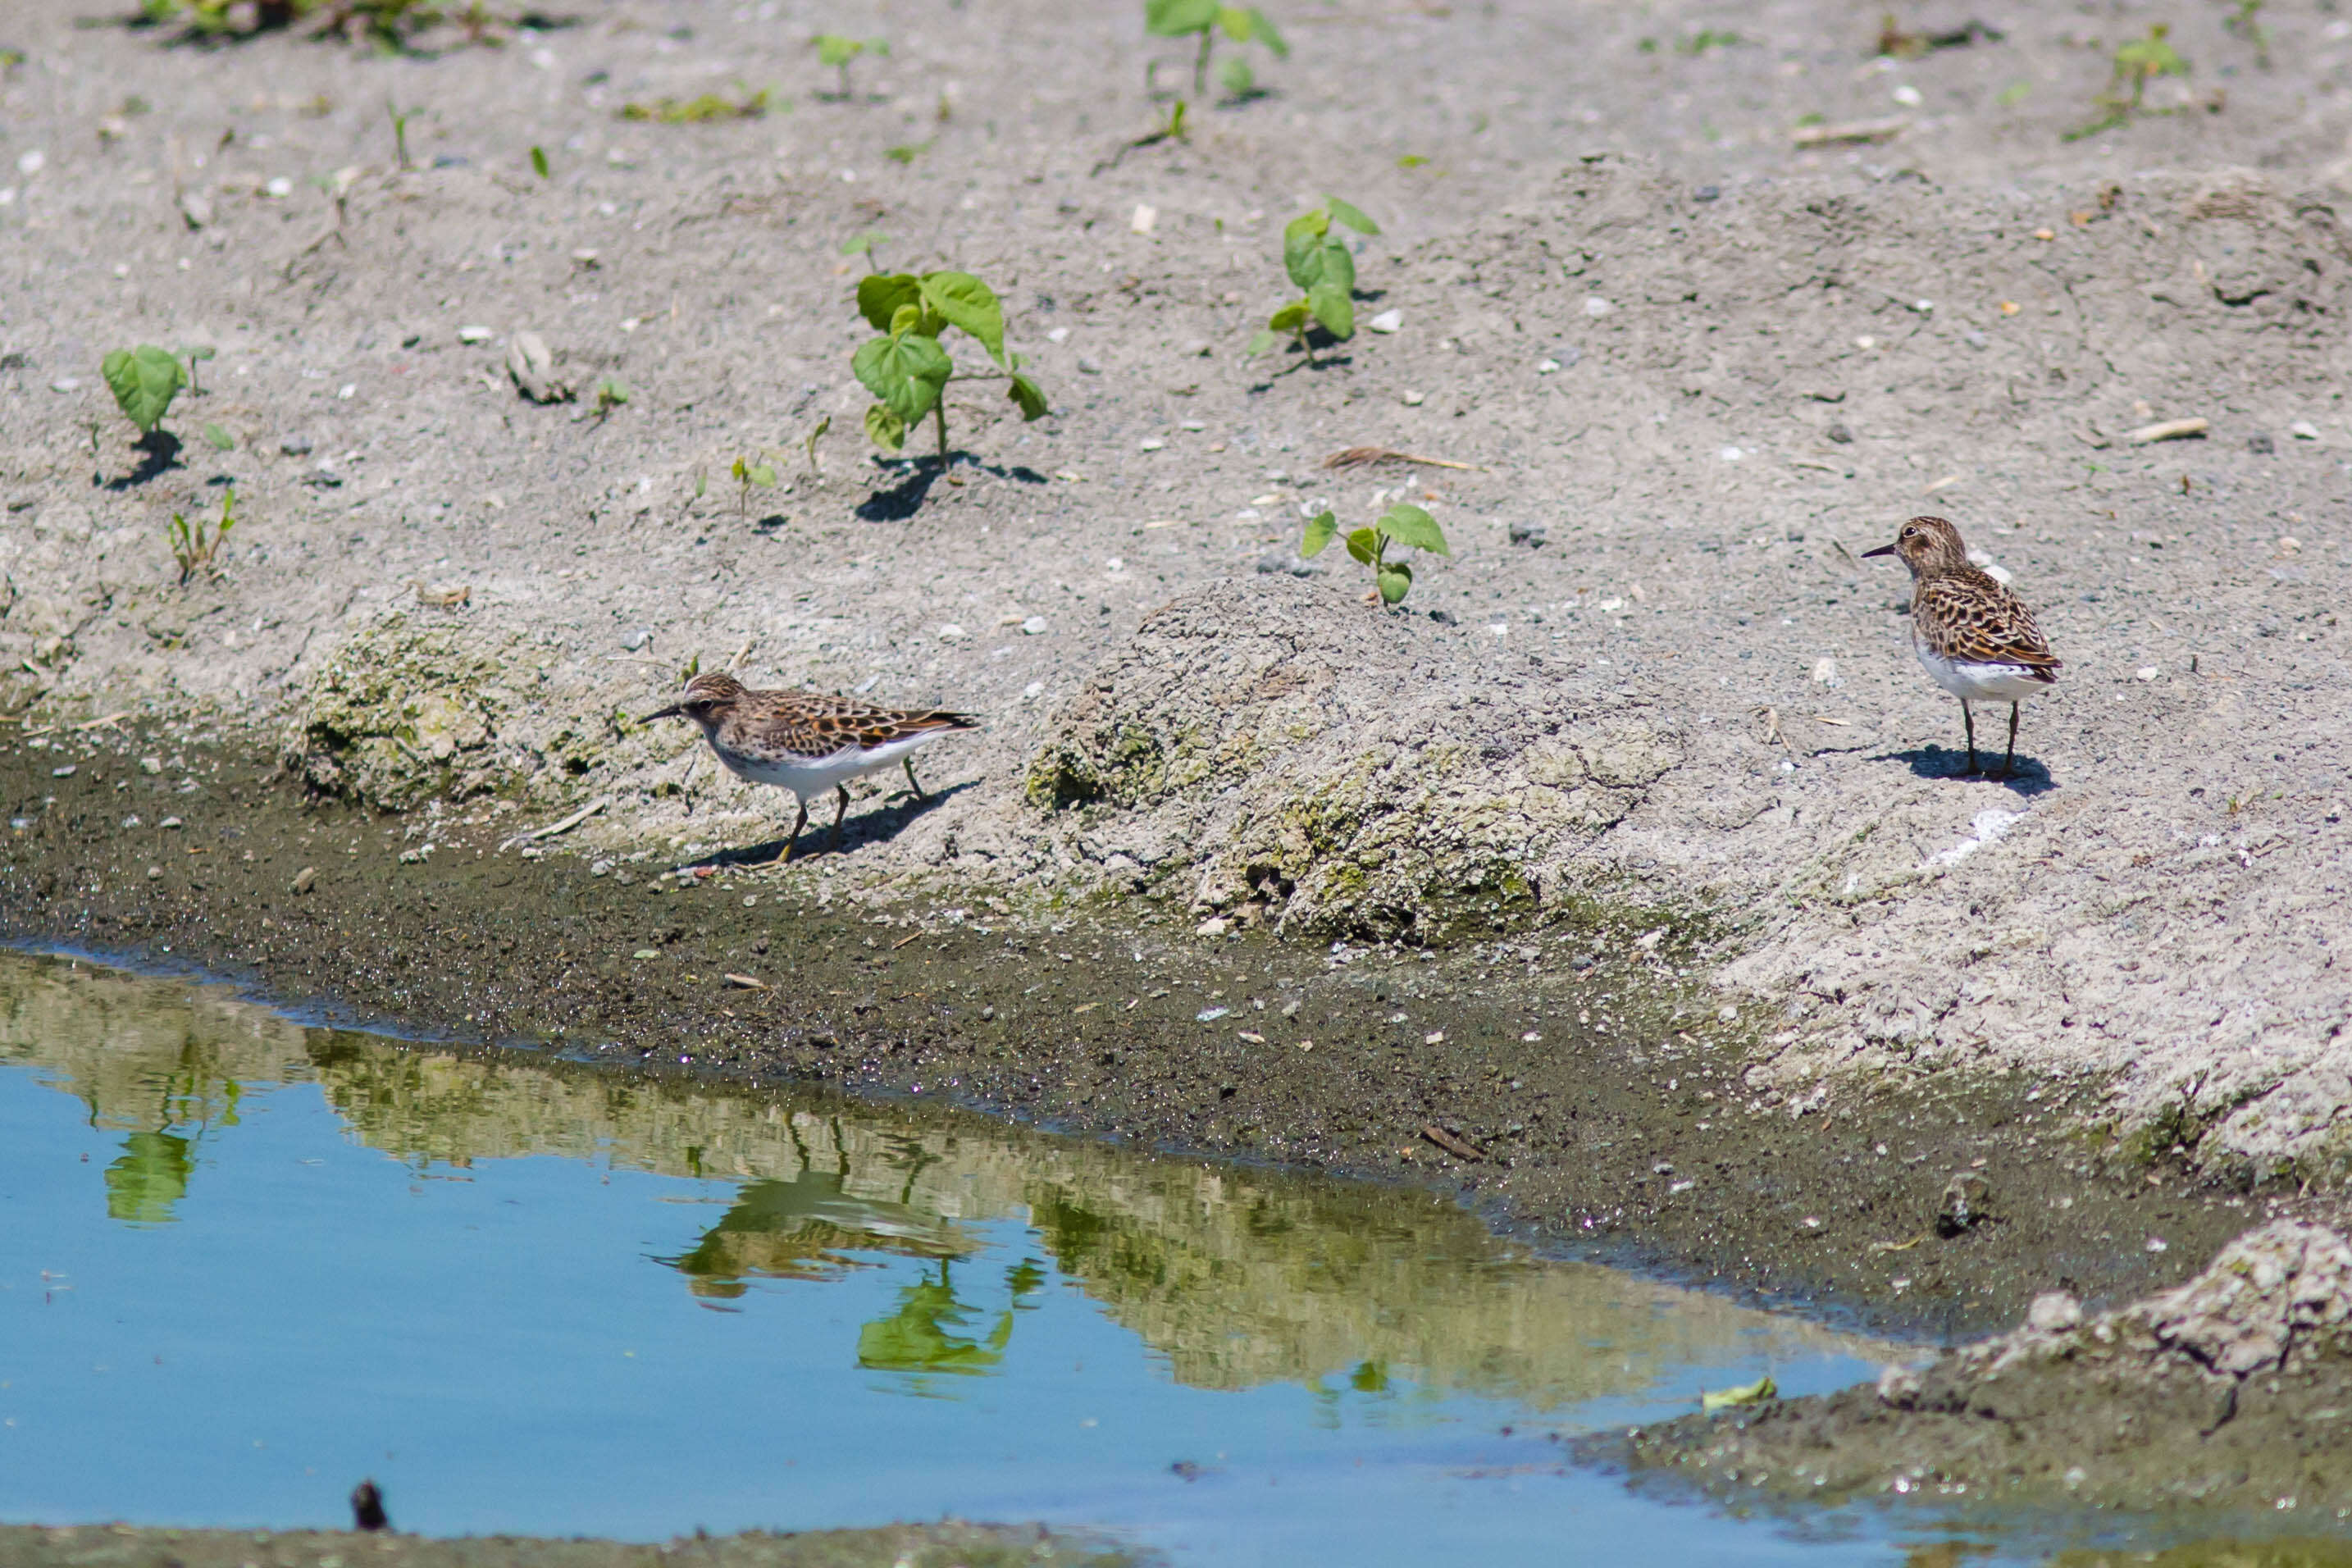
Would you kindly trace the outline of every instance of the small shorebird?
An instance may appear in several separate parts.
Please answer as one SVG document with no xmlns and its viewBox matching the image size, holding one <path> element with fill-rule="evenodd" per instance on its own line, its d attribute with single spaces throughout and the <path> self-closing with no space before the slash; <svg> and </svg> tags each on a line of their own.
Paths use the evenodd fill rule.
<svg viewBox="0 0 2352 1568">
<path fill-rule="evenodd" d="M 849 800 L 845 786 L 848 780 L 901 763 L 918 801 L 927 798 L 914 775 L 910 754 L 916 747 L 941 734 L 979 728 L 977 720 L 956 712 L 887 709 L 843 697 L 787 689 L 751 689 L 723 672 L 694 676 L 678 700 L 640 721 L 682 716 L 695 721 L 726 769 L 746 781 L 785 787 L 798 797 L 799 812 L 780 861 L 788 858 L 806 823 L 808 799 L 830 788 L 838 792 L 839 805 L 830 843 L 837 847 Z"/>
<path fill-rule="evenodd" d="M 2007 778 L 2013 765 L 2021 700 L 2040 695 L 2056 684 L 2061 661 L 2053 657 L 2028 606 L 2000 581 L 1970 563 L 1957 527 L 1940 517 L 1916 517 L 1905 524 L 1893 543 L 1864 552 L 1864 558 L 1895 555 L 1912 573 L 1911 634 L 1916 655 L 1933 680 L 1962 701 L 1970 773 L 1979 771 L 1970 702 L 2005 700 L 2011 704 L 2008 755 L 1997 777 Z"/>
</svg>

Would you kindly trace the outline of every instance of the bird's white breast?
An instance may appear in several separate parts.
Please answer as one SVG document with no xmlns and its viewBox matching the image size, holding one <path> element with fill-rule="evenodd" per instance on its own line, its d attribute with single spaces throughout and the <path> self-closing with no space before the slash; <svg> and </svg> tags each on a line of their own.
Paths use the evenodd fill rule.
<svg viewBox="0 0 2352 1568">
<path fill-rule="evenodd" d="M 850 780 L 895 764 L 919 745 L 950 731 L 929 729 L 864 750 L 849 744 L 829 756 L 761 758 L 712 746 L 730 771 L 749 782 L 787 788 L 804 800 L 824 793 Z"/>
<path fill-rule="evenodd" d="M 1920 662 L 1933 679 L 1945 689 L 1966 701 L 2014 701 L 2046 694 L 2052 683 L 2038 677 L 2030 667 L 2016 664 L 1959 661 L 1938 653 L 1923 639 L 1915 639 L 1915 650 Z"/>
</svg>

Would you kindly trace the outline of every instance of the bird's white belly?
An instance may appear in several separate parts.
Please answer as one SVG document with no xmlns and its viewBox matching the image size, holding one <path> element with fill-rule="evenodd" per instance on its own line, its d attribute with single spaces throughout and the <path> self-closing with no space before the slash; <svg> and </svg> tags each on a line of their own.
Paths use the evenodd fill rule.
<svg viewBox="0 0 2352 1568">
<path fill-rule="evenodd" d="M 865 774 L 895 765 L 916 747 L 947 731 L 926 731 L 864 751 L 851 744 L 825 758 L 793 757 L 764 759 L 720 751 L 721 761 L 734 774 L 750 782 L 786 788 L 804 801 Z"/>
<path fill-rule="evenodd" d="M 2030 667 L 2012 664 L 1955 661 L 1935 651 L 1925 640 L 1915 640 L 1916 656 L 1933 679 L 1945 689 L 1966 701 L 2014 701 L 2046 694 L 2052 683 L 2038 678 Z"/>
</svg>

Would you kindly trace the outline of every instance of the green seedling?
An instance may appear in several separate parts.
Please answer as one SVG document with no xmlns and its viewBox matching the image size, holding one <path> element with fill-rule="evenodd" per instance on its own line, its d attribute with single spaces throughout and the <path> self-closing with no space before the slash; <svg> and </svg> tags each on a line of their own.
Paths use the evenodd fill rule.
<svg viewBox="0 0 2352 1568">
<path fill-rule="evenodd" d="M 772 488 L 778 482 L 777 471 L 764 453 L 755 453 L 734 459 L 731 469 L 732 476 L 739 484 L 739 516 L 747 519 L 751 491 L 755 489 Z"/>
<path fill-rule="evenodd" d="M 1023 358 L 1006 352 L 1002 308 L 996 295 L 980 279 L 964 272 L 943 270 L 920 275 L 869 273 L 858 285 L 856 299 L 859 313 L 883 334 L 862 344 L 853 357 L 853 372 L 878 400 L 865 416 L 865 428 L 876 445 L 894 453 L 903 450 L 908 431 L 927 415 L 934 418 L 940 461 L 949 455 L 944 394 L 950 381 L 1005 379 L 1008 397 L 1026 423 L 1042 417 L 1049 410 L 1042 389 L 1023 369 Z M 979 342 L 1000 370 L 959 375 L 940 337 L 951 326 Z"/>
<path fill-rule="evenodd" d="M 593 390 L 593 417 L 600 423 L 608 418 L 615 409 L 629 403 L 630 394 L 625 384 L 614 377 L 607 375 L 598 381 Z"/>
<path fill-rule="evenodd" d="M 222 574 L 216 559 L 227 534 L 238 521 L 234 512 L 235 492 L 233 485 L 225 489 L 220 517 L 216 524 L 209 527 L 201 514 L 192 525 L 183 514 L 174 511 L 168 531 L 169 545 L 180 569 L 179 584 L 184 586 L 199 570 L 215 578 Z"/>
<path fill-rule="evenodd" d="M 805 439 L 803 444 L 807 466 L 812 475 L 822 478 L 822 468 L 817 458 L 817 445 L 830 430 L 831 417 L 829 414 L 824 416 Z"/>
<path fill-rule="evenodd" d="M 839 252 L 845 257 L 865 256 L 870 272 L 878 270 L 878 248 L 890 241 L 890 237 L 879 230 L 867 229 L 844 242 Z"/>
<path fill-rule="evenodd" d="M 530 160 L 534 173 L 543 180 L 551 178 L 549 161 L 543 148 L 534 144 L 530 150 Z"/>
<path fill-rule="evenodd" d="M 909 143 L 886 148 L 885 156 L 902 165 L 910 165 L 919 156 L 933 145 L 937 138 L 932 138 L 918 143 Z"/>
<path fill-rule="evenodd" d="M 861 40 L 835 35 L 820 35 L 811 41 L 819 51 L 821 65 L 839 71 L 839 89 L 835 97 L 845 102 L 854 98 L 850 69 L 851 62 L 864 53 L 886 57 L 889 51 L 887 41 L 880 38 Z"/>
<path fill-rule="evenodd" d="M 2135 116 L 2148 112 L 2142 102 L 2147 83 L 2161 77 L 2189 75 L 2190 67 L 2168 41 L 2168 25 L 2152 24 L 2147 38 L 2128 41 L 2118 47 L 2112 59 L 2111 78 L 2106 89 L 2095 97 L 2095 104 L 2103 110 L 2101 119 L 2065 133 L 2063 139 L 2071 142 L 2122 125 Z"/>
<path fill-rule="evenodd" d="M 179 358 L 153 344 L 142 344 L 134 349 L 111 351 L 102 361 L 101 373 L 122 412 L 144 437 L 157 428 L 181 387 L 191 384 L 187 370 Z"/>
<path fill-rule="evenodd" d="M 2271 32 L 2257 18 L 2265 0 L 2237 0 L 2236 9 L 2222 22 L 2225 29 L 2253 47 L 2256 52 L 2256 63 L 2261 68 L 2269 69 L 2271 65 L 2270 54 Z"/>
<path fill-rule="evenodd" d="M 1374 572 L 1374 602 L 1391 605 L 1402 601 L 1411 588 L 1413 574 L 1407 559 L 1388 560 L 1386 551 L 1393 543 L 1450 558 L 1451 552 L 1437 523 L 1425 510 L 1402 502 L 1388 510 L 1375 524 L 1347 532 L 1343 539 L 1350 556 Z M 1335 514 L 1327 510 L 1307 524 L 1299 553 L 1309 559 L 1318 554 L 1339 534 Z"/>
<path fill-rule="evenodd" d="M 1677 52 L 1693 57 L 1701 56 L 1712 49 L 1738 47 L 1745 40 L 1735 31 L 1704 28 L 1678 41 L 1675 47 Z"/>
<path fill-rule="evenodd" d="M 395 102 L 388 97 L 386 106 L 394 138 L 397 168 L 404 173 L 412 169 L 405 136 L 406 126 L 412 111 L 404 111 L 398 109 Z"/>
<path fill-rule="evenodd" d="M 190 391 L 194 395 L 202 395 L 203 389 L 197 384 L 197 363 L 215 358 L 217 350 L 210 344 L 197 344 L 183 351 Z"/>
<path fill-rule="evenodd" d="M 1253 358 L 1274 348 L 1287 335 L 1313 363 L 1313 351 L 1307 335 L 1311 326 L 1319 325 L 1335 340 L 1344 341 L 1353 336 L 1354 262 L 1346 242 L 1331 231 L 1335 223 L 1366 236 L 1380 234 L 1379 226 L 1356 206 L 1328 195 L 1324 205 L 1291 221 L 1284 230 L 1284 262 L 1291 280 L 1306 293 L 1277 310 L 1249 344 L 1244 358 Z"/>
<path fill-rule="evenodd" d="M 234 449 L 235 442 L 233 437 L 220 424 L 208 422 L 202 426 L 202 435 L 208 444 L 222 452 Z"/>
<path fill-rule="evenodd" d="M 619 110 L 619 118 L 635 121 L 653 121 L 667 124 L 697 124 L 727 120 L 761 119 L 769 110 L 770 94 L 763 89 L 739 100 L 709 92 L 689 100 L 665 98 L 647 102 L 629 102 Z"/>
<path fill-rule="evenodd" d="M 1220 31 L 1237 44 L 1255 41 L 1262 44 L 1278 59 L 1286 59 L 1290 49 L 1281 32 L 1261 10 L 1220 5 L 1216 0 L 1145 0 L 1146 31 L 1155 37 L 1197 37 L 1198 42 L 1192 74 L 1194 98 L 1205 96 L 1213 39 Z M 1237 99 L 1255 95 L 1255 79 L 1244 67 L 1244 88 L 1233 89 L 1231 79 L 1223 79 Z"/>
</svg>

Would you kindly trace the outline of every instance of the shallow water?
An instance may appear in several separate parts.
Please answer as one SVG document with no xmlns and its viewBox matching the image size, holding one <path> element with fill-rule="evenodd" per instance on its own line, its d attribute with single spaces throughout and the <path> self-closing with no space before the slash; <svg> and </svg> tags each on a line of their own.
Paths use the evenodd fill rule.
<svg viewBox="0 0 2352 1568">
<path fill-rule="evenodd" d="M 625 1080 L 559 1063 L 494 1062 L 297 1024 L 220 991 L 53 960 L 0 956 L 0 1520 L 290 1526 L 342 1524 L 352 1482 L 374 1476 L 403 1530 L 663 1538 L 686 1531 L 856 1525 L 942 1515 L 1097 1526 L 1200 1563 L 1506 1562 L 1578 1557 L 1819 1564 L 1887 1561 L 1941 1533 L 1869 1510 L 1793 1525 L 1652 1499 L 1559 1458 L 1558 1436 L 1687 1411 L 1700 1392 L 1771 1376 L 1785 1394 L 1829 1389 L 1874 1374 L 1884 1348 L 1606 1269 L 1517 1253 L 1451 1203 L 1062 1141 L 957 1113 Z"/>
</svg>

